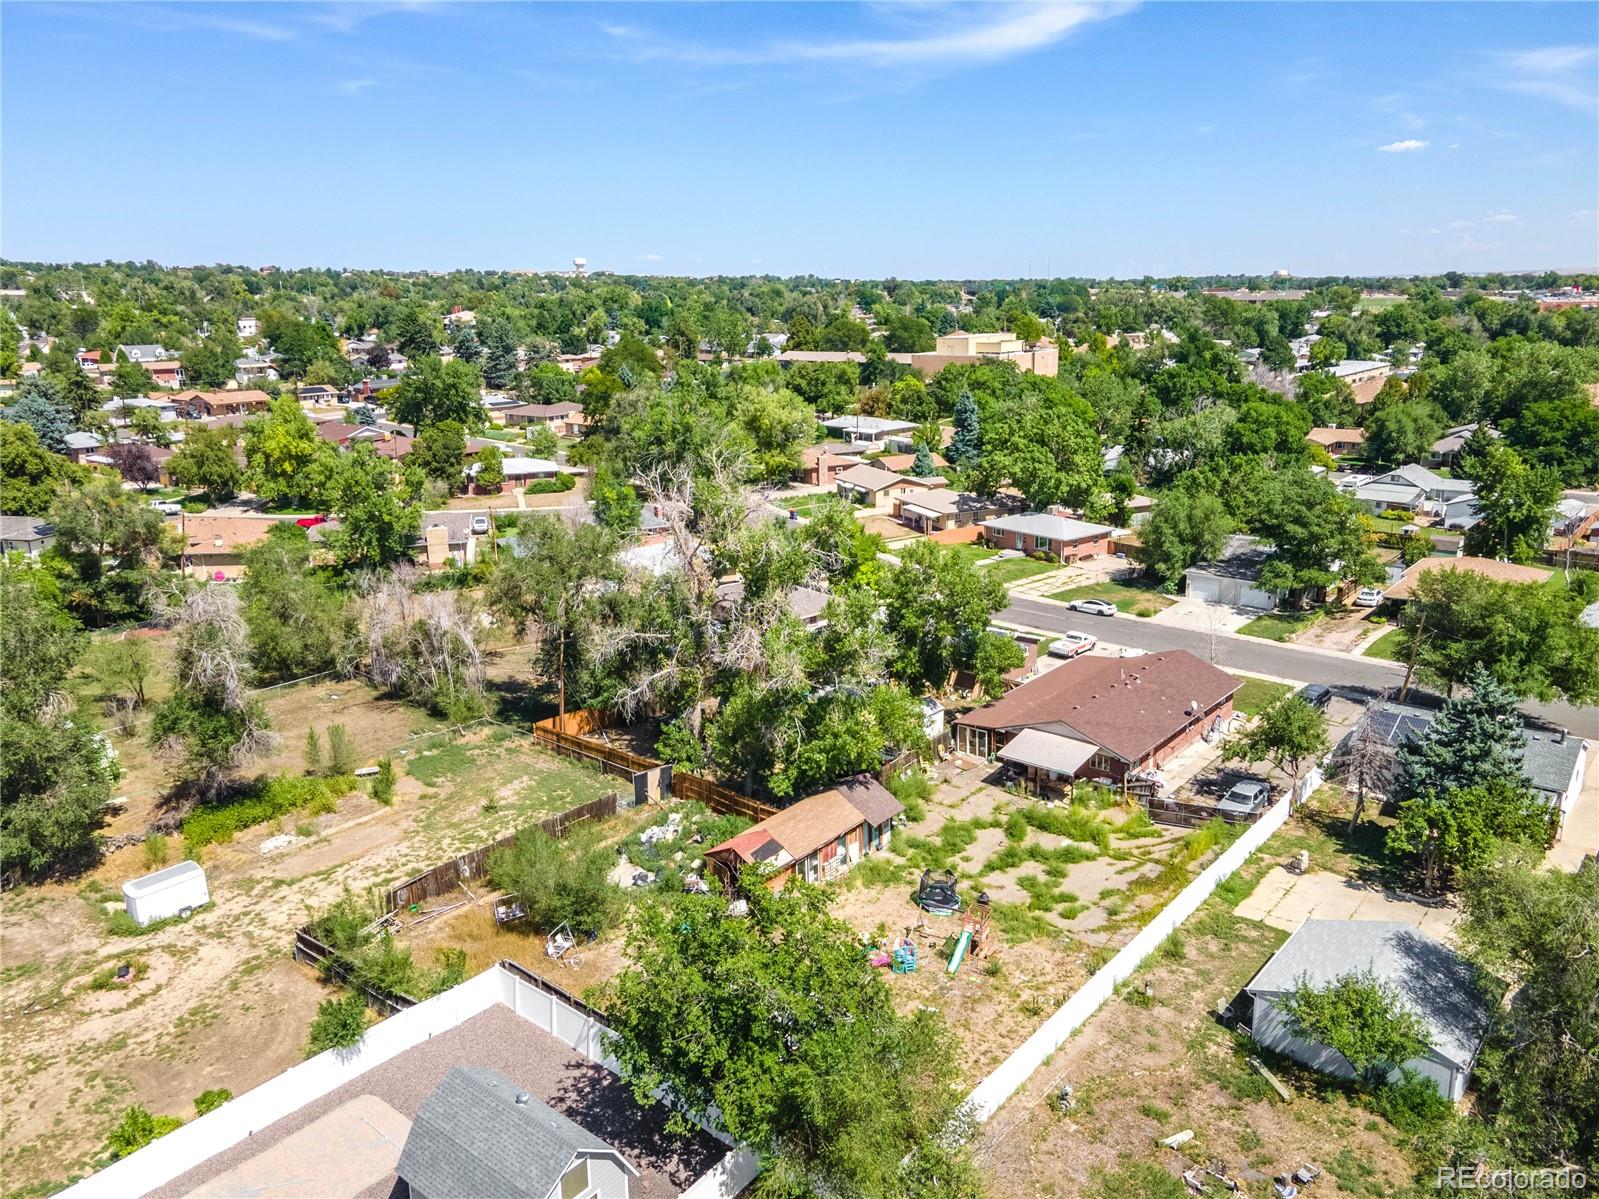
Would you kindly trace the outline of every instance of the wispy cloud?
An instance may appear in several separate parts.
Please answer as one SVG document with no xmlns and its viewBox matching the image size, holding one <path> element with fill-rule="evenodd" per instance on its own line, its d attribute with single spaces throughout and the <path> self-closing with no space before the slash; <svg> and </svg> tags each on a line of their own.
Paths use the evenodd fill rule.
<svg viewBox="0 0 1599 1199">
<path fill-rule="evenodd" d="M 642 256 L 644 261 L 651 262 L 659 262 L 663 260 L 663 255 L 656 253 L 648 253 Z"/>
<path fill-rule="evenodd" d="M 1520 218 L 1515 214 L 1506 210 L 1501 210 L 1490 214 L 1484 218 L 1486 221 L 1494 223 L 1518 223 Z"/>
<path fill-rule="evenodd" d="M 1378 147 L 1379 152 L 1390 153 L 1401 153 L 1416 152 L 1424 149 L 1430 144 L 1427 140 L 1415 139 L 1404 139 L 1385 144 Z"/>
<path fill-rule="evenodd" d="M 357 95 L 377 85 L 378 80 L 368 77 L 341 80 L 337 84 L 337 90 L 346 95 Z"/>
<path fill-rule="evenodd" d="M 907 29 L 896 36 L 826 39 L 780 39 L 748 47 L 718 46 L 659 38 L 633 25 L 601 24 L 601 32 L 628 45 L 632 56 L 641 61 L 666 60 L 708 66 L 731 66 L 802 62 L 829 62 L 882 68 L 939 66 L 1000 61 L 1055 45 L 1076 30 L 1130 10 L 1135 4 L 1115 2 L 1013 3 L 936 6 L 895 6 L 915 18 Z"/>
<path fill-rule="evenodd" d="M 1591 111 L 1599 104 L 1599 92 L 1596 88 L 1595 58 L 1599 56 L 1599 50 L 1591 46 L 1569 45 L 1499 53 L 1492 55 L 1499 68 L 1493 77 L 1493 85 L 1501 90 L 1547 100 L 1568 107 Z"/>
</svg>

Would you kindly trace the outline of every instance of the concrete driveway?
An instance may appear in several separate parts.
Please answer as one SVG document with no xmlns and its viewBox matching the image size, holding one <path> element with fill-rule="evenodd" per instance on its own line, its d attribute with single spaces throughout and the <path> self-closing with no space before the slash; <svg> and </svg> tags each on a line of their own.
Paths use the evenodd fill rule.
<svg viewBox="0 0 1599 1199">
<path fill-rule="evenodd" d="M 1262 922 L 1292 933 L 1308 918 L 1404 921 L 1440 940 L 1451 941 L 1453 928 L 1462 916 L 1457 907 L 1434 907 L 1415 901 L 1396 898 L 1381 889 L 1328 872 L 1312 871 L 1302 877 L 1278 865 L 1264 876 L 1251 895 L 1236 908 L 1237 916 Z"/>
</svg>

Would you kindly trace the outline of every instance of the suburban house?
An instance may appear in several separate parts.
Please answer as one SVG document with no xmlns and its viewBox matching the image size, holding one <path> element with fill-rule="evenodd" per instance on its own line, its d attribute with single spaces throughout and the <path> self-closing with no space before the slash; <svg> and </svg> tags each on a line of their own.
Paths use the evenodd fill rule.
<svg viewBox="0 0 1599 1199">
<path fill-rule="evenodd" d="M 277 380 L 279 376 L 275 357 L 267 356 L 258 356 L 252 353 L 235 360 L 234 378 L 241 386 L 264 380 Z"/>
<path fill-rule="evenodd" d="M 640 1174 L 623 1155 L 599 1137 L 543 1103 L 492 1068 L 458 1066 L 451 1069 L 418 1108 L 395 1169 L 409 1199 L 447 1199 L 452 1196 L 488 1195 L 536 1199 L 629 1199 L 631 1184 Z"/>
<path fill-rule="evenodd" d="M 139 1195 L 315 1196 L 319 1199 L 488 1199 L 628 1199 L 632 1196 L 730 1196 L 743 1192 L 757 1174 L 755 1155 L 698 1128 L 677 1136 L 662 1103 L 636 1101 L 607 1049 L 604 1016 L 557 986 L 510 962 L 501 962 L 440 994 L 391 1014 L 352 1047 L 328 1050 L 265 1081 L 188 1124 L 86 1177 L 64 1192 L 73 1199 L 116 1199 Z"/>
<path fill-rule="evenodd" d="M 1260 586 L 1260 573 L 1275 552 L 1275 547 L 1247 535 L 1233 534 L 1225 539 L 1221 553 L 1215 560 L 1193 566 L 1184 571 L 1184 593 L 1207 602 L 1231 607 L 1269 610 L 1276 607 L 1279 595 Z"/>
<path fill-rule="evenodd" d="M 886 438 L 892 434 L 909 432 L 919 427 L 915 423 L 872 416 L 850 414 L 831 418 L 820 422 L 824 428 L 855 445 L 863 445 L 873 449 L 881 449 Z"/>
<path fill-rule="evenodd" d="M 164 388 L 181 387 L 186 379 L 181 362 L 175 359 L 141 364 L 157 385 Z"/>
<path fill-rule="evenodd" d="M 1326 368 L 1326 372 L 1350 385 L 1356 404 L 1364 404 L 1373 401 L 1388 376 L 1392 373 L 1392 366 L 1388 362 L 1376 360 L 1345 360 Z"/>
<path fill-rule="evenodd" d="M 802 453 L 801 481 L 806 484 L 828 486 L 833 484 L 839 472 L 860 463 L 862 451 L 853 450 L 842 443 L 827 442 L 805 446 Z"/>
<path fill-rule="evenodd" d="M 176 421 L 178 416 L 176 402 L 172 398 L 164 397 L 140 397 L 114 398 L 102 404 L 99 409 L 109 416 L 113 424 L 125 424 L 133 411 L 140 409 L 153 409 L 163 422 Z"/>
<path fill-rule="evenodd" d="M 339 389 L 330 385 L 319 384 L 301 386 L 296 388 L 296 398 L 303 404 L 321 405 L 325 406 L 338 404 L 340 397 Z"/>
<path fill-rule="evenodd" d="M 896 496 L 893 502 L 893 516 L 902 523 L 923 534 L 976 525 L 1022 508 L 1026 504 L 1020 497 L 1003 494 L 985 498 L 974 493 L 958 492 L 944 487 L 922 492 L 907 493 Z"/>
<path fill-rule="evenodd" d="M 117 345 L 112 361 L 123 361 L 137 363 L 148 368 L 150 364 L 175 359 L 179 356 L 176 351 L 169 350 L 165 347 L 157 344 L 141 344 L 137 345 Z"/>
<path fill-rule="evenodd" d="M 1015 688 L 996 702 L 958 717 L 955 726 L 955 749 L 980 758 L 999 757 L 1022 765 L 1035 785 L 1066 785 L 1073 778 L 1105 778 L 1119 783 L 1132 773 L 1157 769 L 1208 733 L 1230 721 L 1239 680 L 1186 651 L 1168 651 L 1127 659 L 1096 656 L 1079 656 Z"/>
<path fill-rule="evenodd" d="M 1306 436 L 1306 442 L 1320 446 L 1334 457 L 1356 455 L 1362 452 L 1365 438 L 1364 431 L 1358 428 L 1318 427 L 1312 429 Z"/>
<path fill-rule="evenodd" d="M 766 886 L 780 890 L 792 876 L 814 883 L 834 880 L 868 855 L 889 845 L 892 819 L 905 811 L 903 805 L 872 775 L 860 774 L 838 782 L 833 788 L 805 798 L 705 852 L 707 864 L 724 886 L 732 890 L 745 866 L 756 865 L 767 867 Z"/>
<path fill-rule="evenodd" d="M 401 379 L 391 377 L 366 378 L 346 389 L 345 398 L 352 404 L 366 403 L 371 404 L 382 404 L 384 393 L 401 384 Z"/>
<path fill-rule="evenodd" d="M 1031 555 L 1041 554 L 1059 562 L 1068 563 L 1109 553 L 1114 528 L 1050 513 L 1034 513 L 1003 516 L 981 522 L 983 540 L 999 549 L 1015 549 Z"/>
<path fill-rule="evenodd" d="M 1432 1082 L 1446 1100 L 1461 1100 L 1486 1033 L 1493 1005 L 1477 980 L 1475 970 L 1460 954 L 1404 922 L 1308 918 L 1244 989 L 1253 1003 L 1249 1025 L 1254 1041 L 1323 1072 L 1342 1078 L 1355 1078 L 1355 1070 L 1344 1056 L 1330 1047 L 1292 1035 L 1280 1005 L 1302 982 L 1322 988 L 1349 974 L 1368 971 L 1397 991 L 1402 1001 L 1420 1019 L 1426 1031 L 1427 1051 L 1401 1064 Z"/>
<path fill-rule="evenodd" d="M 240 340 L 256 338 L 260 332 L 258 319 L 253 316 L 242 316 L 236 319 L 236 335 Z"/>
<path fill-rule="evenodd" d="M 316 427 L 317 434 L 321 439 L 331 442 L 343 450 L 360 441 L 377 442 L 386 435 L 375 426 L 354 424 L 337 420 L 320 421 Z"/>
<path fill-rule="evenodd" d="M 1443 516 L 1447 506 L 1474 495 L 1474 484 L 1468 480 L 1445 478 L 1418 464 L 1408 464 L 1383 474 L 1364 479 L 1352 478 L 1348 488 L 1351 495 L 1371 511 L 1379 513 L 1392 510 L 1417 511 L 1436 516 Z"/>
<path fill-rule="evenodd" d="M 1477 422 L 1473 422 L 1448 429 L 1428 450 L 1426 466 L 1447 466 L 1451 465 L 1479 426 Z"/>
<path fill-rule="evenodd" d="M 1552 539 L 1574 542 L 1589 537 L 1599 524 L 1599 505 L 1582 499 L 1568 498 L 1558 501 L 1551 519 L 1550 535 Z"/>
<path fill-rule="evenodd" d="M 53 528 L 47 522 L 35 517 L 11 514 L 0 515 L 0 554 L 20 553 L 31 559 L 36 559 L 53 541 Z"/>
<path fill-rule="evenodd" d="M 922 427 L 909 432 L 889 434 L 883 440 L 884 448 L 894 453 L 914 455 L 918 443 L 924 439 Z M 955 431 L 951 426 L 939 425 L 939 447 L 943 449 L 948 447 L 954 439 Z"/>
<path fill-rule="evenodd" d="M 65 435 L 66 455 L 71 461 L 83 463 L 91 456 L 98 454 L 104 442 L 98 435 L 88 431 L 81 430 L 69 432 Z"/>
<path fill-rule="evenodd" d="M 529 482 L 541 479 L 551 479 L 563 472 L 557 463 L 546 459 L 521 456 L 504 457 L 500 463 L 503 476 L 500 491 L 510 491 L 519 486 L 524 486 Z M 480 469 L 480 464 L 474 463 L 467 468 L 467 474 L 475 478 Z"/>
<path fill-rule="evenodd" d="M 850 502 L 876 509 L 886 508 L 895 497 L 915 492 L 924 493 L 943 488 L 946 481 L 941 477 L 919 478 L 897 474 L 866 462 L 859 462 L 837 473 L 834 479 L 835 489 L 839 495 Z"/>
<path fill-rule="evenodd" d="M 77 365 L 85 371 L 94 372 L 101 366 L 102 352 L 98 350 L 80 350 L 76 356 Z"/>
<path fill-rule="evenodd" d="M 1407 601 L 1414 598 L 1417 580 L 1425 573 L 1442 570 L 1450 571 L 1463 570 L 1500 582 L 1515 583 L 1542 583 L 1550 577 L 1552 571 L 1546 568 L 1526 566 L 1481 557 L 1464 556 L 1456 558 L 1424 558 L 1408 567 L 1398 581 L 1386 590 L 1385 597 L 1391 601 Z"/>
<path fill-rule="evenodd" d="M 271 398 L 259 389 L 228 391 L 184 391 L 173 396 L 172 401 L 181 415 L 186 412 L 201 417 L 215 417 L 236 415 L 266 411 L 270 406 Z"/>
<path fill-rule="evenodd" d="M 181 546 L 179 566 L 184 573 L 196 578 L 218 581 L 238 579 L 244 575 L 243 552 L 266 538 L 280 519 L 266 516 L 215 516 L 186 514 L 179 518 Z"/>
<path fill-rule="evenodd" d="M 510 426 L 524 426 L 543 425 L 552 429 L 558 437 L 575 438 L 581 436 L 588 424 L 582 404 L 570 401 L 553 404 L 520 404 L 504 408 L 500 412 L 491 414 L 491 419 L 495 417 L 503 418 L 500 422 Z"/>
<path fill-rule="evenodd" d="M 878 467 L 899 473 L 905 473 L 913 469 L 917 453 L 913 451 L 889 453 L 870 460 Z M 930 457 L 934 467 L 944 467 L 949 464 L 941 454 L 931 452 Z"/>
</svg>

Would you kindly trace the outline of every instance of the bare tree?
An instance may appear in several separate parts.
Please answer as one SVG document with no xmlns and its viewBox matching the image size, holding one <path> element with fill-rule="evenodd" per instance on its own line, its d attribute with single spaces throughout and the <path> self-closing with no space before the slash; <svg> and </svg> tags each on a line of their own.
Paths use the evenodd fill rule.
<svg viewBox="0 0 1599 1199">
<path fill-rule="evenodd" d="M 1355 804 L 1347 828 L 1352 832 L 1363 817 L 1369 794 L 1385 795 L 1391 784 L 1395 765 L 1394 746 L 1375 728 L 1374 717 L 1392 698 L 1392 690 L 1385 690 L 1368 704 L 1355 729 L 1350 732 L 1335 752 L 1333 767 L 1338 777 L 1355 792 Z"/>
<path fill-rule="evenodd" d="M 373 584 L 366 600 L 366 674 L 377 685 L 404 693 L 455 720 L 482 713 L 484 705 L 484 667 L 476 636 L 476 615 L 455 591 L 419 593 L 412 590 L 403 577 L 392 573 Z"/>
</svg>

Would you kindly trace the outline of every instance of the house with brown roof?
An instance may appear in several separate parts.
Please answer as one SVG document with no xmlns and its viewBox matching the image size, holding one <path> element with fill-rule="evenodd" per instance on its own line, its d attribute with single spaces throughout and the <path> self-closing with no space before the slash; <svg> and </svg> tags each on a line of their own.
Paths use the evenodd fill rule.
<svg viewBox="0 0 1599 1199">
<path fill-rule="evenodd" d="M 859 774 L 836 783 L 833 788 L 805 798 L 705 852 L 710 871 L 730 890 L 746 866 L 757 865 L 766 868 L 766 886 L 779 890 L 794 876 L 816 884 L 838 878 L 864 857 L 885 848 L 890 842 L 892 820 L 904 811 L 903 805 L 871 774 Z"/>
<path fill-rule="evenodd" d="M 272 528 L 284 518 L 265 516 L 216 516 L 187 514 L 180 518 L 179 529 L 181 540 L 180 569 L 189 576 L 214 581 L 233 580 L 242 577 L 245 572 L 243 552 L 267 538 Z"/>
<path fill-rule="evenodd" d="M 1360 454 L 1363 450 L 1365 437 L 1364 430 L 1357 428 L 1318 427 L 1310 430 L 1305 439 L 1309 443 L 1320 446 L 1333 456 L 1346 456 Z"/>
<path fill-rule="evenodd" d="M 1026 505 L 1022 497 L 1004 494 L 986 497 L 940 487 L 939 489 L 897 495 L 893 501 L 893 517 L 919 533 L 928 534 L 948 529 L 963 528 L 1022 510 Z"/>
<path fill-rule="evenodd" d="M 552 404 L 523 404 L 507 407 L 490 413 L 490 419 L 512 427 L 543 425 L 549 427 L 559 437 L 575 438 L 582 435 L 589 423 L 584 413 L 583 404 L 569 401 Z"/>
<path fill-rule="evenodd" d="M 917 492 L 923 493 L 944 488 L 947 482 L 940 476 L 925 479 L 897 474 L 866 462 L 859 462 L 839 472 L 835 477 L 835 487 L 839 495 L 850 502 L 874 509 L 886 509 L 896 496 Z"/>
<path fill-rule="evenodd" d="M 1219 730 L 1233 716 L 1233 697 L 1241 681 L 1186 651 L 1167 651 L 1129 659 L 1093 656 L 1077 657 L 1010 691 L 994 703 L 961 716 L 955 723 L 956 750 L 980 758 L 996 757 L 1021 765 L 1034 785 L 1067 785 L 1075 778 L 1107 778 L 1118 783 L 1134 772 L 1156 770 L 1212 730 Z"/>
<path fill-rule="evenodd" d="M 1553 572 L 1546 568 L 1520 565 L 1508 562 L 1472 556 L 1463 556 L 1458 558 L 1424 558 L 1408 567 L 1399 580 L 1385 591 L 1385 598 L 1394 601 L 1407 601 L 1415 597 L 1416 584 L 1422 575 L 1434 571 L 1466 571 L 1498 582 L 1522 584 L 1545 582 Z"/>
<path fill-rule="evenodd" d="M 801 479 L 804 484 L 831 486 L 839 473 L 861 462 L 863 451 L 854 450 L 840 442 L 825 442 L 806 446 L 802 451 Z"/>
<path fill-rule="evenodd" d="M 271 399 L 266 393 L 257 389 L 225 391 L 203 391 L 193 390 L 181 392 L 171 398 L 181 413 L 188 411 L 200 417 L 238 416 L 256 412 L 264 412 L 270 407 Z"/>
</svg>

